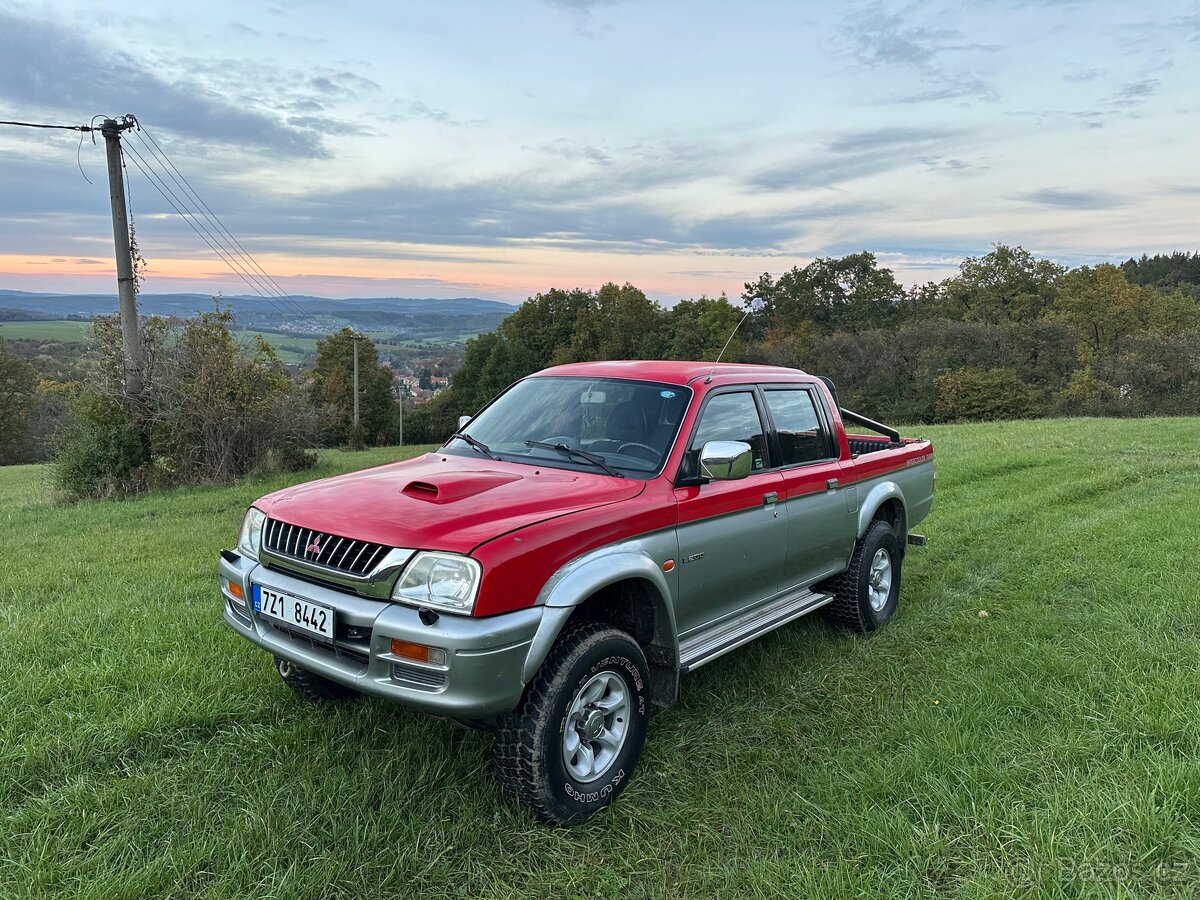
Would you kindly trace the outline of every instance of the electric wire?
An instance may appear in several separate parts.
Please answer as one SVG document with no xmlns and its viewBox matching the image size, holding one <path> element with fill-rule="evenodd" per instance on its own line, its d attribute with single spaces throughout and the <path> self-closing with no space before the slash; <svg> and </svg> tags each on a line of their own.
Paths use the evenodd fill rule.
<svg viewBox="0 0 1200 900">
<path fill-rule="evenodd" d="M 291 314 L 275 302 L 276 298 L 265 292 L 226 254 L 210 236 L 205 228 L 185 206 L 168 186 L 149 165 L 133 146 L 127 145 L 131 158 L 136 166 L 163 198 L 175 211 L 226 265 L 253 291 L 261 297 L 280 315 L 287 316 Z"/>
<path fill-rule="evenodd" d="M 135 165 L 170 206 L 229 268 L 276 312 L 286 318 L 293 314 L 306 318 L 310 317 L 300 304 L 266 271 L 216 215 L 148 131 L 142 136 L 143 127 L 133 115 L 126 115 L 126 128 L 136 133 L 151 159 L 142 156 L 127 140 L 124 146 L 131 154 Z M 95 116 L 91 125 L 63 125 L 0 119 L 0 125 L 80 132 L 80 150 L 84 134 L 93 133 L 104 130 L 95 126 Z M 179 190 L 180 197 L 167 182 L 168 178 Z M 82 176 L 90 182 L 77 158 Z M 193 199 L 203 210 L 196 209 Z"/>
<path fill-rule="evenodd" d="M 165 180 L 161 171 L 156 170 L 152 162 L 144 157 L 132 144 L 126 143 L 125 148 L 149 178 L 151 172 L 161 193 L 165 191 L 170 193 L 171 199 L 175 202 L 177 211 L 189 218 L 189 224 L 194 223 L 198 231 L 202 231 L 207 238 L 206 242 L 215 250 L 219 248 L 221 257 L 236 273 L 262 296 L 266 297 L 270 295 L 269 287 L 238 258 L 236 253 L 226 246 L 199 218 L 189 200 L 180 197 Z"/>
<path fill-rule="evenodd" d="M 0 121 L 0 125 L 16 126 L 42 129 L 65 130 L 84 132 L 94 130 L 87 126 L 75 126 L 35 123 L 19 121 Z"/>
<path fill-rule="evenodd" d="M 237 249 L 248 264 L 262 276 L 266 283 L 272 287 L 277 296 L 284 300 L 300 314 L 304 316 L 304 310 L 300 306 L 257 261 L 254 257 L 230 231 L 208 205 L 179 170 L 147 129 L 139 124 L 135 132 L 142 143 L 155 157 L 164 168 L 169 167 L 172 179 L 185 193 L 189 192 L 202 209 L 202 215 L 217 227 Z"/>
</svg>

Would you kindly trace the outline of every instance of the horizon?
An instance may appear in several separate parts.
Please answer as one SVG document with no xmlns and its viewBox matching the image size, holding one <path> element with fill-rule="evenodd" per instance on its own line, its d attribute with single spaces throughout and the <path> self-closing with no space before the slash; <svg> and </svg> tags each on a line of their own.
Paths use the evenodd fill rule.
<svg viewBox="0 0 1200 900">
<path fill-rule="evenodd" d="M 868 250 L 906 287 L 954 275 L 961 260 L 1005 243 L 1071 267 L 1200 248 L 1194 209 L 1200 180 L 1193 167 L 1200 11 L 1195 2 L 1023 2 L 989 8 L 958 2 L 870 2 L 844 6 L 755 2 L 733 9 L 713 3 L 636 5 L 618 0 L 523 0 L 499 7 L 476 0 L 445 8 L 375 6 L 335 18 L 320 4 L 252 9 L 220 0 L 199 10 L 151 0 L 136 15 L 78 0 L 0 2 L 0 119 L 82 125 L 95 114 L 135 113 L 146 131 L 126 134 L 129 203 L 148 268 L 144 293 L 244 294 L 248 289 L 201 241 L 141 169 L 160 150 L 287 293 L 337 299 L 478 297 L 516 304 L 541 291 L 629 282 L 663 305 L 701 296 L 738 298 L 745 283 L 829 256 Z M 103 145 L 69 132 L 0 127 L 0 282 L 34 293 L 114 293 L 116 289 Z"/>
</svg>

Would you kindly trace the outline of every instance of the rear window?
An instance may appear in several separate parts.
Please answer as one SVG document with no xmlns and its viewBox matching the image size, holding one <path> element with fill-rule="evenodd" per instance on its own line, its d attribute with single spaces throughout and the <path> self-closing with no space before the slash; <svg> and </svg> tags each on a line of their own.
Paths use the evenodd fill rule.
<svg viewBox="0 0 1200 900">
<path fill-rule="evenodd" d="M 778 434 L 783 466 L 832 458 L 832 442 L 815 405 L 812 393 L 804 389 L 765 389 L 764 395 Z"/>
</svg>

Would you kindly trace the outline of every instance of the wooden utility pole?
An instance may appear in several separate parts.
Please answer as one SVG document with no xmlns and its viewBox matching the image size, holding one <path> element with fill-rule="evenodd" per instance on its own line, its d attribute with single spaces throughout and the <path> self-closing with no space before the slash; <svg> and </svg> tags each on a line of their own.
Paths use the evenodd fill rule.
<svg viewBox="0 0 1200 900">
<path fill-rule="evenodd" d="M 134 126 L 135 122 L 127 117 L 119 121 L 105 118 L 100 129 L 105 139 L 112 215 L 125 372 L 125 394 L 127 402 L 134 403 L 139 399 L 143 389 L 144 364 L 138 328 L 136 288 L 126 202 L 121 144 L 121 132 Z"/>
</svg>

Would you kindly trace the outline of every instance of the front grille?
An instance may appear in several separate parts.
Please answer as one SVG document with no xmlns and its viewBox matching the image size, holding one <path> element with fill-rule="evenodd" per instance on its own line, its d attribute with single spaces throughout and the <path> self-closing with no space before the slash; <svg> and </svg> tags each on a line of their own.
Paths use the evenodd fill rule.
<svg viewBox="0 0 1200 900">
<path fill-rule="evenodd" d="M 357 576 L 362 576 L 370 572 L 387 553 L 389 548 L 384 545 L 342 537 L 285 523 L 279 520 L 267 519 L 263 533 L 264 546 L 272 553 Z"/>
</svg>

